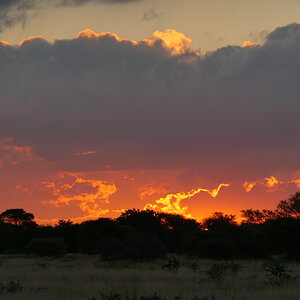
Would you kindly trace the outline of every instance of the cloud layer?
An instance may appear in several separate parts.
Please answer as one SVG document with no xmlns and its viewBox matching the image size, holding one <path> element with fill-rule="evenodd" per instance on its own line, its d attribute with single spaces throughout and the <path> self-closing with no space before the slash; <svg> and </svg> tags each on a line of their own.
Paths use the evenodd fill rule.
<svg viewBox="0 0 300 300">
<path fill-rule="evenodd" d="M 140 42 L 122 39 L 111 33 L 96 34 L 90 31 L 86 31 L 73 40 L 59 40 L 51 44 L 41 37 L 27 39 L 18 46 L 11 46 L 4 43 L 0 44 L 0 87 L 1 91 L 0 108 L 0 138 L 13 137 L 16 144 L 30 146 L 36 156 L 57 165 L 57 170 L 74 171 L 102 170 L 108 167 L 117 170 L 147 168 L 197 168 L 206 174 L 224 178 L 224 174 L 243 176 L 247 179 L 263 177 L 274 172 L 300 169 L 297 164 L 300 147 L 298 114 L 300 107 L 299 99 L 300 51 L 300 25 L 292 24 L 272 31 L 263 45 L 229 46 L 202 56 L 193 52 L 189 39 L 182 34 L 169 35 L 167 31 Z M 92 151 L 93 155 L 77 155 Z"/>
</svg>

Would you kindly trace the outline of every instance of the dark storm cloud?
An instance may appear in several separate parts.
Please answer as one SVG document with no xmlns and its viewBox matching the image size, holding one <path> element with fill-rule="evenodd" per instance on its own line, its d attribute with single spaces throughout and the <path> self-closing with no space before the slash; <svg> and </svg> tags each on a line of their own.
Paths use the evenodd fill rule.
<svg viewBox="0 0 300 300">
<path fill-rule="evenodd" d="M 27 20 L 31 11 L 33 11 L 53 6 L 78 6 L 83 5 L 87 3 L 112 4 L 119 4 L 133 2 L 137 2 L 141 0 L 55 0 L 51 1 L 45 0 L 0 0 L 0 32 L 17 24 L 22 23 L 24 27 Z"/>
<path fill-rule="evenodd" d="M 265 172 L 296 169 L 300 147 L 299 131 L 300 57 L 300 25 L 294 24 L 271 32 L 264 45 L 255 47 L 228 46 L 189 62 L 190 55 L 172 56 L 157 43 L 153 46 L 148 46 L 144 43 L 135 44 L 128 41 L 120 41 L 110 35 L 89 39 L 59 40 L 52 45 L 41 39 L 29 41 L 18 47 L 0 46 L 0 137 L 14 137 L 17 144 L 32 145 L 37 155 L 49 161 L 60 162 L 60 169 L 101 169 L 105 165 L 112 165 L 115 169 L 130 168 L 162 168 L 199 166 L 204 173 L 226 171 L 252 174 L 263 168 Z M 76 153 L 92 150 L 98 152 L 92 156 L 79 158 Z"/>
</svg>

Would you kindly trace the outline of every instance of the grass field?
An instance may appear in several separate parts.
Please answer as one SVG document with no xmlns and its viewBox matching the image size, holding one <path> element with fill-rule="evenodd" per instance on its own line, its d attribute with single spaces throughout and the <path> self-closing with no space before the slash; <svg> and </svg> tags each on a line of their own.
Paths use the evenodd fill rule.
<svg viewBox="0 0 300 300">
<path fill-rule="evenodd" d="M 268 273 L 262 261 L 235 261 L 235 263 L 223 263 L 207 260 L 190 260 L 183 258 L 179 258 L 179 266 L 168 263 L 168 259 L 149 263 L 115 262 L 103 262 L 96 256 L 67 256 L 57 259 L 52 259 L 16 256 L 0 256 L 0 281 L 1 285 L 0 299 L 7 300 L 23 299 L 42 300 L 58 300 L 62 299 L 85 300 L 105 300 L 134 299 L 141 300 L 178 299 L 208 300 L 235 299 L 250 300 L 269 299 L 296 300 L 300 299 L 300 279 L 294 278 L 300 275 L 300 264 L 291 263 L 286 265 L 291 272 L 280 270 L 272 270 Z M 227 266 L 234 266 L 226 270 Z"/>
</svg>

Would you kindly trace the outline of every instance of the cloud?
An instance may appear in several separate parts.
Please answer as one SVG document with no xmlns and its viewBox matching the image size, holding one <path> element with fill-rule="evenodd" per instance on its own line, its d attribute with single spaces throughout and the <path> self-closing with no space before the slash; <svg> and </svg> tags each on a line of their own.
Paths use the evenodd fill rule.
<svg viewBox="0 0 300 300">
<path fill-rule="evenodd" d="M 80 6 L 88 3 L 103 4 L 109 5 L 116 4 L 124 4 L 132 2 L 137 2 L 141 0 L 55 0 L 51 1 L 45 0 L 0 0 L 0 32 L 17 24 L 21 23 L 24 27 L 28 18 L 30 18 L 34 12 L 51 7 L 72 6 Z"/>
<path fill-rule="evenodd" d="M 298 115 L 299 108 L 300 42 L 300 25 L 292 24 L 271 33 L 264 44 L 254 47 L 229 46 L 204 55 L 199 55 L 193 51 L 190 38 L 173 30 L 157 32 L 150 38 L 140 41 L 132 41 L 110 33 L 94 33 L 88 29 L 72 40 L 58 40 L 51 44 L 42 38 L 28 39 L 19 46 L 0 44 L 0 87 L 1 91 L 0 108 L 0 137 L 13 136 L 15 143 L 32 147 L 37 155 L 60 170 L 76 172 L 104 170 L 107 165 L 113 170 L 136 169 L 159 169 L 192 168 L 198 170 L 210 177 L 214 176 L 223 181 L 231 182 L 237 178 L 245 181 L 249 178 L 263 178 L 280 170 L 291 171 L 299 169 L 298 158 L 300 149 Z M 96 152 L 91 155 L 77 155 L 89 151 Z"/>
<path fill-rule="evenodd" d="M 249 47 L 259 46 L 259 44 L 255 42 L 250 41 L 246 41 L 240 46 L 244 48 Z"/>
<path fill-rule="evenodd" d="M 152 8 L 148 10 L 143 13 L 143 17 L 142 17 L 140 22 L 147 21 L 152 21 L 161 17 L 164 16 L 165 13 L 158 12 L 156 9 Z"/>
<path fill-rule="evenodd" d="M 98 218 L 110 212 L 111 211 L 103 206 L 109 204 L 109 200 L 110 196 L 116 192 L 117 188 L 115 184 L 100 180 L 94 180 L 81 178 L 78 174 L 68 173 L 62 173 L 60 176 L 63 182 L 66 177 L 73 178 L 73 182 L 69 184 L 70 183 L 58 182 L 59 183 L 46 181 L 41 183 L 46 189 L 51 190 L 54 199 L 50 200 L 49 203 L 54 205 L 58 207 L 68 205 L 72 202 L 78 202 L 79 207 L 85 214 L 84 218 L 87 219 L 94 218 Z"/>
<path fill-rule="evenodd" d="M 162 42 L 162 44 L 165 48 L 169 50 L 172 55 L 178 55 L 187 53 L 191 51 L 191 46 L 192 40 L 184 35 L 184 34 L 172 29 L 168 29 L 163 32 L 159 31 L 158 30 L 154 32 L 151 39 L 145 39 L 144 42 L 151 46 L 155 45 L 158 42 Z"/>
<path fill-rule="evenodd" d="M 146 204 L 145 208 L 143 209 L 148 209 L 159 210 L 166 213 L 177 214 L 179 214 L 188 217 L 192 217 L 192 215 L 187 213 L 187 211 L 189 207 L 187 205 L 183 207 L 183 200 L 189 199 L 202 192 L 204 192 L 208 193 L 211 197 L 215 198 L 218 195 L 221 188 L 230 186 L 230 184 L 223 184 L 223 183 L 218 185 L 218 187 L 212 190 L 207 189 L 203 188 L 194 189 L 186 193 L 182 192 L 184 193 L 168 194 L 167 196 L 160 198 L 156 200 L 156 204 Z"/>
<path fill-rule="evenodd" d="M 165 186 L 152 184 L 147 184 L 139 188 L 139 195 L 142 200 L 149 196 L 156 195 L 165 194 L 167 193 L 167 189 Z"/>
<path fill-rule="evenodd" d="M 274 192 L 280 190 L 285 189 L 291 184 L 297 186 L 295 187 L 300 187 L 300 179 L 292 179 L 283 181 L 278 179 L 274 176 L 270 176 L 260 180 L 249 182 L 248 181 L 244 182 L 243 186 L 246 192 L 251 192 L 255 187 L 259 185 L 265 187 L 267 192 Z"/>
<path fill-rule="evenodd" d="M 38 161 L 42 160 L 42 159 L 36 156 L 33 152 L 32 148 L 29 146 L 20 145 L 16 145 L 12 137 L 8 137 L 4 138 L 0 138 L 0 168 L 4 166 L 12 165 L 13 166 L 27 162 Z"/>
<path fill-rule="evenodd" d="M 94 3 L 107 4 L 123 4 L 133 2 L 138 2 L 141 0 L 57 0 L 58 4 L 64 6 L 68 5 L 77 6 L 82 5 L 90 2 Z"/>
<path fill-rule="evenodd" d="M 1 0 L 0 5 L 0 32 L 2 32 L 5 28 L 9 28 L 19 23 L 22 23 L 24 27 L 26 22 L 28 15 L 32 9 L 40 7 L 39 6 L 39 1 L 37 0 Z"/>
</svg>

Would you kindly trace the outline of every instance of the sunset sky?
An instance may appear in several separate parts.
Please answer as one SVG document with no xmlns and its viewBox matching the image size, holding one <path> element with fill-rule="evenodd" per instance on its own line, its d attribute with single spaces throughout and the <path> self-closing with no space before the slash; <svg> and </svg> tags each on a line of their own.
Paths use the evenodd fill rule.
<svg viewBox="0 0 300 300">
<path fill-rule="evenodd" d="M 59 219 L 71 219 L 77 222 L 102 217 L 115 217 L 128 208 L 148 208 L 201 219 L 216 211 L 239 215 L 242 208 L 274 208 L 278 202 L 300 189 L 300 125 L 299 121 L 300 101 L 300 20 L 300 1 L 296 0 L 210 0 L 86 0 L 0 0 L 0 209 L 21 208 L 33 213 L 40 224 L 55 223 Z"/>
</svg>

